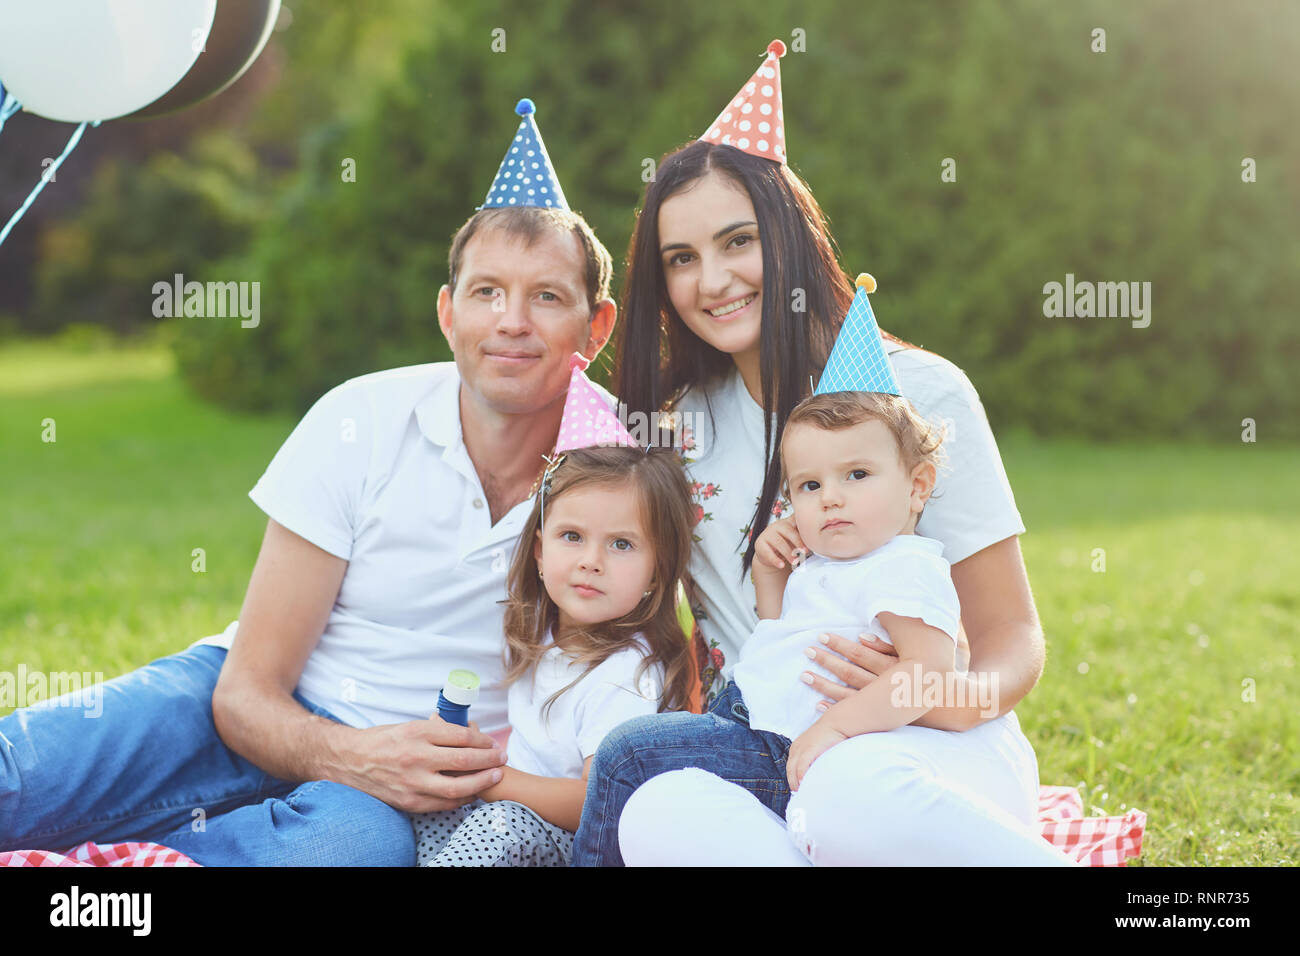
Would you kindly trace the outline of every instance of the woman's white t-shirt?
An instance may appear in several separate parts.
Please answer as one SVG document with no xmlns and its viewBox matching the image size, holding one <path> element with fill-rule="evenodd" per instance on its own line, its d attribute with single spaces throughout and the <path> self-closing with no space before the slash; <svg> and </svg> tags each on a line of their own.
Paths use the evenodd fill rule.
<svg viewBox="0 0 1300 956">
<path fill-rule="evenodd" d="M 630 718 L 657 713 L 663 687 L 663 671 L 657 664 L 646 668 L 638 681 L 637 672 L 649 650 L 639 634 L 636 646 L 612 654 L 569 689 L 563 692 L 543 715 L 542 709 L 550 696 L 573 682 L 586 669 L 558 647 L 552 646 L 542 656 L 531 675 L 526 675 L 509 687 L 507 695 L 508 718 L 512 729 L 507 746 L 507 765 L 526 773 L 554 778 L 581 778 L 585 759 L 593 755 L 608 732 Z"/>
<path fill-rule="evenodd" d="M 920 619 L 957 640 L 960 605 L 940 542 L 917 534 L 900 534 L 869 553 L 852 559 L 834 559 L 814 554 L 791 573 L 786 584 L 779 618 L 761 620 L 743 647 L 733 674 L 749 713 L 750 728 L 782 734 L 793 741 L 822 715 L 815 709 L 824 696 L 798 678 L 810 665 L 803 651 L 827 631 L 846 634 L 869 633 L 889 644 L 894 643 L 877 618 L 882 611 Z"/>
<path fill-rule="evenodd" d="M 686 391 L 675 408 L 683 413 L 686 465 L 696 503 L 695 545 L 692 551 L 693 607 L 702 635 L 723 678 L 730 678 L 742 647 L 758 623 L 754 587 L 741 565 L 765 473 L 763 411 L 748 393 L 738 370 L 733 369 L 724 379 Z M 946 466 L 939 471 L 936 487 L 918 523 L 916 533 L 943 543 L 943 557 L 952 565 L 989 546 L 1025 531 L 985 411 L 971 382 L 959 368 L 940 356 L 885 340 L 884 345 L 904 395 L 924 418 L 947 427 Z M 779 497 L 772 511 L 778 516 L 789 508 Z"/>
</svg>

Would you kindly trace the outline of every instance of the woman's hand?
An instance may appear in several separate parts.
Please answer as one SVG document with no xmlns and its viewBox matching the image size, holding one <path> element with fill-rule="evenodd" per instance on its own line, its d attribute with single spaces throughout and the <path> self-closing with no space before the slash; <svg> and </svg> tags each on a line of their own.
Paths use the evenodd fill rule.
<svg viewBox="0 0 1300 956">
<path fill-rule="evenodd" d="M 813 762 L 830 748 L 848 738 L 845 734 L 831 726 L 826 719 L 820 719 L 793 741 L 787 759 L 787 775 L 791 791 L 797 791 L 805 774 Z"/>
<path fill-rule="evenodd" d="M 896 648 L 868 634 L 861 634 L 857 640 L 850 640 L 835 634 L 826 634 L 821 636 L 822 644 L 813 646 L 806 652 L 818 666 L 838 678 L 840 683 L 816 671 L 804 671 L 804 681 L 825 698 L 817 707 L 823 711 L 866 686 L 898 661 Z"/>
</svg>

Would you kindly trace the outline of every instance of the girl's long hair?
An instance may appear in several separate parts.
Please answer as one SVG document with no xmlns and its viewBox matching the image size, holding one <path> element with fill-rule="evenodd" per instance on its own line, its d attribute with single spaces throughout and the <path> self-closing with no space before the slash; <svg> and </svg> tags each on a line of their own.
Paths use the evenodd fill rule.
<svg viewBox="0 0 1300 956">
<path fill-rule="evenodd" d="M 548 630 L 555 631 L 559 611 L 539 576 L 534 544 L 540 529 L 543 503 L 548 514 L 556 501 L 575 489 L 605 484 L 638 496 L 643 528 L 654 549 L 654 590 L 622 618 L 585 627 L 581 631 L 564 635 L 564 650 L 586 667 L 579 677 L 546 700 L 543 711 L 614 652 L 635 646 L 635 635 L 641 632 L 651 651 L 635 673 L 637 681 L 652 665 L 662 665 L 665 678 L 658 711 L 685 710 L 690 702 L 693 660 L 690 647 L 676 613 L 677 585 L 686 573 L 692 541 L 692 509 L 690 490 L 678 455 L 670 449 L 653 448 L 648 451 L 625 447 L 591 448 L 570 451 L 552 475 L 548 489 L 542 489 L 522 533 L 509 573 L 504 627 L 506 644 L 504 684 L 508 685 L 528 674 L 547 650 L 543 644 Z"/>
<path fill-rule="evenodd" d="M 820 376 L 854 294 L 854 285 L 841 266 L 823 213 L 805 182 L 789 167 L 730 147 L 696 141 L 664 156 L 648 186 L 629 247 L 626 281 L 621 305 L 624 317 L 616 348 L 615 391 L 630 411 L 650 415 L 674 403 L 686 389 L 715 381 L 735 367 L 731 356 L 708 345 L 687 327 L 669 301 L 660 252 L 659 213 L 663 202 L 714 170 L 745 188 L 754 206 L 763 264 L 760 353 L 766 472 L 741 569 L 741 579 L 751 566 L 756 541 L 768 523 L 782 481 L 778 450 L 789 412 L 811 392 L 809 379 Z"/>
</svg>

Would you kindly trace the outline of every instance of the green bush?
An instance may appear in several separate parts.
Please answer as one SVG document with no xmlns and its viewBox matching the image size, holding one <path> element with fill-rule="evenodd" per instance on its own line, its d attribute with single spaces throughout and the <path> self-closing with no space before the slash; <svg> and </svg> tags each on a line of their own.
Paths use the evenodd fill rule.
<svg viewBox="0 0 1300 956">
<path fill-rule="evenodd" d="M 385 4 L 384 37 L 407 53 L 328 121 L 285 131 L 297 168 L 251 229 L 231 208 L 201 209 L 161 235 L 240 250 L 216 269 L 221 278 L 262 282 L 260 327 L 188 319 L 179 329 L 177 351 L 185 376 L 201 393 L 230 406 L 302 411 L 324 391 L 353 374 L 447 357 L 433 311 L 451 234 L 483 199 L 513 129 L 515 100 L 531 95 L 549 152 L 569 198 L 621 261 L 631 231 L 646 162 L 701 133 L 752 70 L 772 37 L 803 41 L 781 62 L 790 157 L 829 214 L 848 272 L 871 271 L 880 282 L 874 309 L 886 329 L 951 359 L 970 373 L 996 426 L 1103 437 L 1203 434 L 1234 441 L 1247 416 L 1271 437 L 1300 437 L 1300 394 L 1288 381 L 1300 355 L 1294 312 L 1300 297 L 1297 155 L 1300 82 L 1290 62 L 1300 9 L 1278 1 L 1226 9 L 1212 2 L 1070 5 L 1045 2 L 835 5 L 777 0 L 730 9 L 680 0 L 645 6 L 560 0 L 529 10 L 497 0 L 450 8 L 431 3 L 422 17 L 409 2 Z M 1127 318 L 1046 318 L 1043 287 L 1068 275 L 1085 282 L 1151 282 L 1151 326 L 1135 329 Z M 165 274 L 172 249 L 156 238 L 133 246 L 122 267 Z M 112 233 L 140 211 L 134 198 L 94 231 Z M 93 296 L 67 271 L 57 279 L 91 311 Z M 339 78 L 333 62 L 302 62 L 295 66 Z M 1257 183 L 1241 181 L 1244 157 L 1257 161 Z M 956 182 L 941 181 L 943 159 L 956 162 Z M 1097 27 L 1106 29 L 1106 52 L 1091 49 Z M 342 162 L 356 162 L 356 182 L 342 181 Z M 505 52 L 492 50 L 497 29 L 505 30 Z M 273 115 L 288 115 L 273 90 Z M 102 306 L 117 316 L 125 302 Z"/>
<path fill-rule="evenodd" d="M 247 244 L 262 214 L 264 190 L 256 156 L 234 136 L 216 130 L 192 141 L 186 155 L 167 152 L 155 155 L 140 169 L 111 158 L 96 169 L 87 197 L 76 217 L 49 225 L 40 236 L 41 262 L 37 273 L 35 303 L 29 329 L 49 331 L 69 322 L 93 324 L 124 334 L 142 331 L 158 324 L 153 312 L 153 285 L 180 273 L 191 279 L 218 278 L 204 274 L 212 261 Z"/>
</svg>

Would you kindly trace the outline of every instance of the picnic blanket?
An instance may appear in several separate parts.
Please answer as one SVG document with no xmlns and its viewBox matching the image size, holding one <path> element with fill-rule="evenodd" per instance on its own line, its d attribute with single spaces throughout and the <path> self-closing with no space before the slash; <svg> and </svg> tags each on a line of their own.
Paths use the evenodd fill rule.
<svg viewBox="0 0 1300 956">
<path fill-rule="evenodd" d="M 1121 816 L 1084 816 L 1082 799 L 1077 788 L 1065 786 L 1042 786 L 1039 795 L 1039 825 L 1044 838 L 1074 859 L 1089 866 L 1123 866 L 1127 859 L 1140 854 L 1147 814 L 1134 808 Z M 87 842 L 66 851 L 20 850 L 0 853 L 0 866 L 71 867 L 98 866 L 131 866 L 192 867 L 200 865 L 184 854 L 155 843 L 139 842 L 104 844 Z"/>
<path fill-rule="evenodd" d="M 1089 866 L 1123 866 L 1128 858 L 1140 855 L 1146 822 L 1146 812 L 1133 808 L 1121 816 L 1085 816 L 1082 798 L 1077 788 L 1065 786 L 1040 786 L 1038 823 L 1044 839 L 1074 859 Z"/>
<path fill-rule="evenodd" d="M 35 850 L 19 850 L 0 853 L 0 866 L 51 867 L 103 867 L 107 866 L 138 867 L 196 867 L 200 865 L 184 854 L 155 843 L 143 842 L 128 842 L 112 844 L 85 843 L 62 852 Z"/>
</svg>

